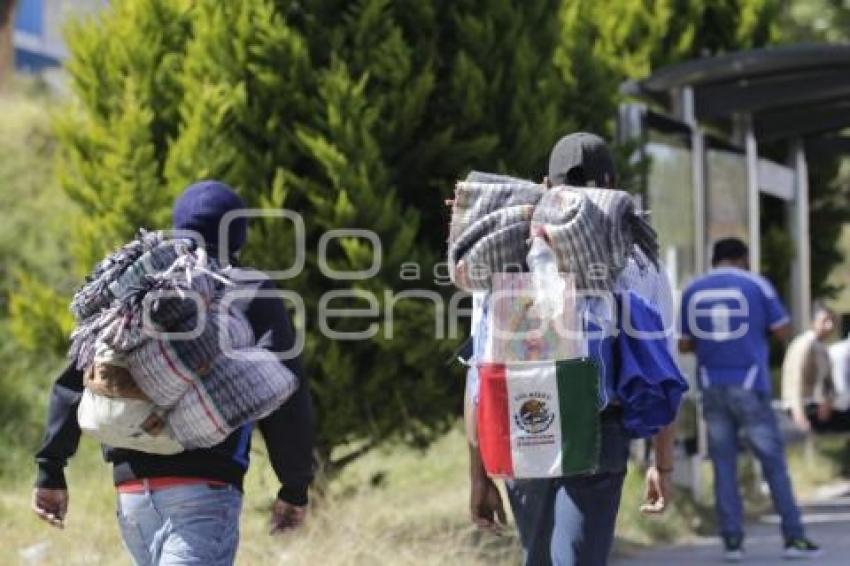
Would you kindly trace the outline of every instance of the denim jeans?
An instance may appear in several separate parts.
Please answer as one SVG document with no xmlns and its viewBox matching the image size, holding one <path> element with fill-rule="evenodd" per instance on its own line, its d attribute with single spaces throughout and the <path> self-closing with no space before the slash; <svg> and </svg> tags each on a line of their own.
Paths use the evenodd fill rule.
<svg viewBox="0 0 850 566">
<path fill-rule="evenodd" d="M 608 562 L 629 454 L 629 440 L 618 414 L 613 417 L 603 417 L 601 431 L 601 449 L 599 470 L 596 474 L 549 479 L 514 480 L 506 482 L 509 499 L 520 536 L 526 566 L 602 566 Z"/>
<path fill-rule="evenodd" d="M 206 565 L 213 566 L 228 566 L 234 563 L 239 537 L 239 521 L 242 499 L 241 493 L 232 486 L 210 486 L 206 484 L 196 484 L 135 493 L 119 493 L 117 514 L 124 543 L 136 566 Z"/>
<path fill-rule="evenodd" d="M 760 463 L 763 475 L 768 484 L 775 509 L 781 517 L 783 534 L 787 538 L 803 537 L 803 528 L 799 509 L 795 501 L 785 459 L 783 439 L 779 430 L 768 393 L 731 386 L 712 386 L 703 390 L 702 395 L 704 416 L 707 428 L 709 454 L 713 464 L 715 483 L 715 501 L 721 536 L 743 537 L 742 507 L 737 478 L 738 432 L 742 431 L 756 457 Z"/>
</svg>

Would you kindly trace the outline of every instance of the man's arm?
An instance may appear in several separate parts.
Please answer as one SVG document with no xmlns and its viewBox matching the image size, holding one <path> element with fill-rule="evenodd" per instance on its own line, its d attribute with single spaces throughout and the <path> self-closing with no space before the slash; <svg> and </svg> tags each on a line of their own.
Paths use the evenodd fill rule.
<svg viewBox="0 0 850 566">
<path fill-rule="evenodd" d="M 64 471 L 68 459 L 74 455 L 78 447 L 81 433 L 77 418 L 77 410 L 82 396 L 83 386 L 83 374 L 72 362 L 60 375 L 52 387 L 48 410 L 46 430 L 41 444 L 35 455 L 38 471 L 35 485 L 42 488 L 67 489 Z"/>
<path fill-rule="evenodd" d="M 670 476 L 674 466 L 673 456 L 675 433 L 675 422 L 663 428 L 654 438 L 655 463 L 647 472 L 646 479 L 645 502 L 641 507 L 641 511 L 648 514 L 663 513 L 666 509 L 670 502 Z M 668 337 L 667 344 L 671 356 L 675 361 L 676 325 L 675 308 L 671 285 L 665 271 L 660 270 L 660 280 L 657 290 L 657 300 Z M 692 351 L 693 345 L 689 338 L 681 338 L 679 342 L 680 352 L 683 341 Z"/>
<path fill-rule="evenodd" d="M 690 328 L 690 318 L 689 314 L 691 295 L 691 290 L 689 286 L 683 293 L 679 310 L 678 325 L 678 331 L 679 337 L 677 345 L 679 353 L 691 353 L 695 352 L 696 345 L 693 337 L 694 329 Z"/>
<path fill-rule="evenodd" d="M 761 278 L 762 282 L 760 286 L 764 301 L 764 306 L 767 318 L 768 328 L 769 333 L 780 342 L 784 343 L 790 340 L 793 336 L 793 332 L 790 317 L 784 305 L 780 299 L 773 285 L 766 278 Z"/>
<path fill-rule="evenodd" d="M 470 512 L 473 523 L 480 528 L 487 530 L 493 530 L 506 523 L 506 517 L 501 496 L 497 486 L 487 474 L 481 456 L 477 436 L 477 410 L 470 387 L 469 379 L 468 377 L 464 413 L 464 418 L 466 426 L 470 463 Z"/>
<path fill-rule="evenodd" d="M 674 453 L 675 429 L 675 423 L 671 423 L 659 431 L 654 440 L 655 456 L 655 467 L 662 471 L 672 471 L 674 464 L 673 451 Z"/>
<path fill-rule="evenodd" d="M 845 397 L 848 393 L 847 374 L 848 366 L 847 353 L 848 351 L 843 341 L 828 350 L 831 362 L 831 374 L 833 385 L 835 389 L 836 396 Z"/>
<path fill-rule="evenodd" d="M 52 525 L 63 528 L 69 500 L 64 472 L 64 467 L 69 459 L 77 450 L 81 433 L 77 419 L 77 411 L 83 391 L 83 373 L 76 369 L 74 364 L 70 364 L 60 375 L 51 390 L 46 428 L 43 440 L 36 454 L 37 475 L 32 497 L 31 507 L 38 516 Z"/>
<path fill-rule="evenodd" d="M 297 391 L 277 410 L 259 422 L 259 427 L 267 447 L 269 458 L 274 471 L 282 485 L 278 493 L 278 498 L 292 505 L 305 506 L 308 501 L 308 489 L 314 475 L 313 451 L 314 445 L 313 418 L 312 400 L 306 383 L 302 381 Z"/>
<path fill-rule="evenodd" d="M 670 502 L 670 475 L 673 471 L 674 463 L 673 455 L 675 435 L 675 423 L 671 423 L 660 431 L 654 438 L 655 463 L 648 469 L 645 482 L 645 502 L 641 506 L 641 512 L 648 514 L 654 514 L 663 513 Z"/>
<path fill-rule="evenodd" d="M 464 404 L 464 418 L 469 450 L 470 464 L 470 512 L 473 523 L 483 529 L 492 530 L 506 524 L 506 517 L 501 495 L 495 483 L 487 474 L 481 458 L 477 434 L 477 408 L 475 398 L 477 394 L 477 382 L 473 382 L 468 372 Z M 475 371 L 472 367 L 469 372 Z"/>
<path fill-rule="evenodd" d="M 282 361 L 299 381 L 299 388 L 282 406 L 258 423 L 266 445 L 271 464 L 282 485 L 278 493 L 278 499 L 288 504 L 302 507 L 307 504 L 307 492 L 314 475 L 314 429 L 312 400 L 299 356 Z M 295 343 L 295 337 L 286 308 L 279 297 L 258 297 L 251 302 L 245 312 L 258 337 L 258 345 L 274 352 L 286 352 L 291 350 Z M 260 290 L 271 290 L 275 288 L 271 281 L 265 281 Z"/>
<path fill-rule="evenodd" d="M 790 366 L 787 373 L 783 371 L 783 380 L 788 380 L 788 384 L 783 383 L 785 398 L 784 400 L 791 412 L 792 418 L 801 430 L 808 432 L 811 428 L 811 424 L 805 413 L 804 389 L 807 383 L 813 383 L 817 372 L 816 361 L 810 346 L 800 354 L 798 367 Z M 792 354 L 793 344 L 786 354 L 787 356 Z"/>
<path fill-rule="evenodd" d="M 785 322 L 770 328 L 770 332 L 773 337 L 779 341 L 783 343 L 787 342 L 792 337 L 793 331 L 792 326 L 790 322 Z"/>
<path fill-rule="evenodd" d="M 281 484 L 272 508 L 271 525 L 271 533 L 283 532 L 300 526 L 305 521 L 308 499 L 308 489 L 314 475 L 313 456 L 314 437 L 313 428 L 313 411 L 310 393 L 307 384 L 300 379 L 300 385 L 292 397 L 285 402 L 281 407 L 266 418 L 258 423 L 265 442 L 272 467 Z"/>
<path fill-rule="evenodd" d="M 483 464 L 478 446 L 471 443 L 469 443 L 471 492 L 470 501 L 470 511 L 473 522 L 480 528 L 488 530 L 495 530 L 507 524 L 506 516 L 501 495 L 495 483 L 487 474 Z"/>
<path fill-rule="evenodd" d="M 828 422 L 831 418 L 832 414 L 832 406 L 835 400 L 835 389 L 832 378 L 832 370 L 828 352 L 823 344 L 816 342 L 812 345 L 811 352 L 811 358 L 820 358 L 815 362 L 814 377 L 813 399 L 817 406 L 816 411 L 816 417 L 819 422 L 824 423 Z M 819 360 L 826 368 L 826 372 L 821 371 L 822 368 Z"/>
</svg>

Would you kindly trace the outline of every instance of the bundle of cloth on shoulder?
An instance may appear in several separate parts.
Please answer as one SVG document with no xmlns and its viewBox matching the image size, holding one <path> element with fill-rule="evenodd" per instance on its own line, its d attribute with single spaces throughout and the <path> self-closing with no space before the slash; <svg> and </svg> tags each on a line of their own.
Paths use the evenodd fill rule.
<svg viewBox="0 0 850 566">
<path fill-rule="evenodd" d="M 169 238 L 164 233 L 140 231 L 136 238 L 102 260 L 75 295 L 70 306 L 76 322 L 68 355 L 84 373 L 84 391 L 77 415 L 81 429 L 109 446 L 166 455 L 216 445 L 243 424 L 262 418 L 280 406 L 297 388 L 297 378 L 271 352 L 255 346 L 255 337 L 246 316 L 225 294 L 235 284 L 213 258 L 189 239 Z"/>
<path fill-rule="evenodd" d="M 568 273 L 580 300 L 569 304 L 578 304 L 585 322 L 594 321 L 609 334 L 602 340 L 586 339 L 588 356 L 604 358 L 601 352 L 610 347 L 616 373 L 605 378 L 623 407 L 626 429 L 635 437 L 650 437 L 675 418 L 682 395 L 689 388 L 670 350 L 668 336 L 672 330 L 663 320 L 658 308 L 638 293 L 629 278 L 666 277 L 659 267 L 657 235 L 629 193 L 615 189 L 562 186 L 551 187 L 527 180 L 490 173 L 474 172 L 456 184 L 452 206 L 447 253 L 450 275 L 456 287 L 491 298 L 493 274 L 530 271 L 535 279 L 535 304 L 541 311 L 551 311 L 552 294 L 563 293 L 564 286 L 551 279 Z M 610 401 L 602 390 L 600 406 Z M 583 330 L 593 330 L 586 323 Z"/>
</svg>

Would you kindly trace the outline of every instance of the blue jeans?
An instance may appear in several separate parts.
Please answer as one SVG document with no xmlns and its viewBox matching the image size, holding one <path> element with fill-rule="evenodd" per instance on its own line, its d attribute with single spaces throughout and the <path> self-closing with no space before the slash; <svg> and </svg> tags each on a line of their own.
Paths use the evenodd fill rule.
<svg viewBox="0 0 850 566">
<path fill-rule="evenodd" d="M 763 475 L 768 484 L 775 509 L 781 517 L 783 534 L 787 538 L 803 537 L 803 528 L 799 509 L 795 501 L 786 465 L 783 440 L 777 424 L 768 393 L 731 386 L 711 386 L 702 391 L 704 417 L 707 425 L 709 455 L 713 464 L 715 483 L 715 501 L 721 535 L 725 537 L 743 537 L 742 507 L 737 478 L 738 432 L 742 431 L 756 457 L 760 463 Z"/>
<path fill-rule="evenodd" d="M 523 547 L 524 563 L 528 566 L 601 566 L 607 563 L 613 541 L 614 531 L 628 459 L 629 439 L 618 416 L 602 419 L 600 466 L 596 474 L 562 478 L 506 481 L 508 495 Z"/>
<path fill-rule="evenodd" d="M 241 493 L 232 486 L 216 487 L 205 484 L 178 486 L 139 493 L 119 493 L 117 514 L 124 543 L 136 566 L 162 566 L 183 565 L 228 566 L 234 563 L 239 537 L 239 521 L 242 499 Z"/>
</svg>

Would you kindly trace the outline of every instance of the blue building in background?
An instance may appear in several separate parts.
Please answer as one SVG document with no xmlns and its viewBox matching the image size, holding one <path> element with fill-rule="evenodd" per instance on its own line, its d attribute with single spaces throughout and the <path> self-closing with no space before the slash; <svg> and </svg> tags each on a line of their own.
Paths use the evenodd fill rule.
<svg viewBox="0 0 850 566">
<path fill-rule="evenodd" d="M 100 9 L 105 4 L 105 0 L 18 0 L 16 9 L 13 40 L 16 68 L 23 72 L 38 73 L 54 67 L 61 67 L 68 54 L 62 36 L 62 30 L 65 23 L 69 18 L 80 17 Z"/>
</svg>

